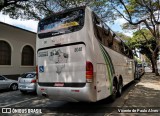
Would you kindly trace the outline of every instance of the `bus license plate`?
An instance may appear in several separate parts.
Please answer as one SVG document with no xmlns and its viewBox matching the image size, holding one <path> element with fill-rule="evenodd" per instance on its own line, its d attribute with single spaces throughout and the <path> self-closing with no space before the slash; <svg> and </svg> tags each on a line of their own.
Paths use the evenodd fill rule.
<svg viewBox="0 0 160 116">
<path fill-rule="evenodd" d="M 63 87 L 64 85 L 64 83 L 55 83 L 54 86 L 57 87 Z"/>
</svg>

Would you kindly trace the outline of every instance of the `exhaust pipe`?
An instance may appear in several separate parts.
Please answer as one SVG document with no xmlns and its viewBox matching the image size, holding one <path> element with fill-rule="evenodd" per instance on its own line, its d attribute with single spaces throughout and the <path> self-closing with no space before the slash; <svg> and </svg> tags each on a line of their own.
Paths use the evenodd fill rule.
<svg viewBox="0 0 160 116">
<path fill-rule="evenodd" d="M 46 97 L 47 99 L 48 97 L 48 95 L 46 93 L 42 93 L 42 96 Z"/>
</svg>

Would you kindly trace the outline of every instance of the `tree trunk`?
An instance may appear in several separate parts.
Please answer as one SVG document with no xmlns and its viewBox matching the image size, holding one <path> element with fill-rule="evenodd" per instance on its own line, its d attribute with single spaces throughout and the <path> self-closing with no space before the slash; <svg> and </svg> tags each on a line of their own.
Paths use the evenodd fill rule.
<svg viewBox="0 0 160 116">
<path fill-rule="evenodd" d="M 152 66 L 152 73 L 155 73 L 155 68 L 152 58 L 150 59 Z"/>
<path fill-rule="evenodd" d="M 152 54 L 152 58 L 153 64 L 151 65 L 154 65 L 155 75 L 158 76 L 159 76 L 157 64 L 157 59 L 154 54 Z"/>
</svg>

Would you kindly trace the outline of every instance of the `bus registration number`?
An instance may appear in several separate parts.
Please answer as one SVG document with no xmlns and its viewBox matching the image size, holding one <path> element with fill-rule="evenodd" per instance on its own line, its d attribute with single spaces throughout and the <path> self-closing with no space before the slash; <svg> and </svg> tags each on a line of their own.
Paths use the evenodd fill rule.
<svg viewBox="0 0 160 116">
<path fill-rule="evenodd" d="M 75 52 L 79 52 L 82 51 L 82 47 L 77 47 L 76 49 L 75 47 Z"/>
</svg>

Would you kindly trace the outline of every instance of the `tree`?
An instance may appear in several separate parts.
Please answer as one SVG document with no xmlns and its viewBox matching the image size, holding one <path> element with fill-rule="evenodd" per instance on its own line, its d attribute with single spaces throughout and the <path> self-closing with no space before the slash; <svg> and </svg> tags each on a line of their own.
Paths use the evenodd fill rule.
<svg viewBox="0 0 160 116">
<path fill-rule="evenodd" d="M 111 17 L 113 20 L 117 18 L 115 17 L 120 17 L 125 19 L 127 22 L 127 24 L 123 26 L 129 27 L 128 26 L 129 24 L 133 26 L 135 28 L 139 27 L 139 25 L 140 25 L 144 26 L 142 27 L 148 29 L 155 40 L 156 42 L 156 46 L 154 50 L 152 52 L 152 61 L 154 62 L 155 70 L 155 74 L 159 76 L 158 71 L 156 59 L 156 55 L 159 51 L 160 43 L 160 39 L 159 26 L 160 22 L 159 18 L 160 10 L 160 1 L 158 0 L 108 0 L 107 4 L 108 12 L 115 14 Z M 107 12 L 105 15 L 106 16 L 108 16 Z"/>
<path fill-rule="evenodd" d="M 11 18 L 18 19 L 16 18 L 29 19 L 33 19 L 38 20 L 51 15 L 57 12 L 61 11 L 75 7 L 81 6 L 88 5 L 94 9 L 96 11 L 100 13 L 101 12 L 106 8 L 102 7 L 105 6 L 106 0 L 29 0 L 26 2 L 21 2 L 17 3 L 16 7 L 13 5 L 9 5 L 11 6 L 6 7 L 2 10 L 3 14 L 8 14 Z"/>
<path fill-rule="evenodd" d="M 126 43 L 132 38 L 122 33 L 118 32 L 116 34 Z"/>
<path fill-rule="evenodd" d="M 152 54 L 156 47 L 156 42 L 149 30 L 145 29 L 140 29 L 142 30 L 139 30 L 133 33 L 133 35 L 132 39 L 129 40 L 127 44 L 128 44 L 129 47 L 133 50 L 138 49 L 141 54 L 145 54 L 146 57 L 151 61 L 152 67 L 152 72 L 155 72 L 155 68 L 154 64 L 155 65 L 153 60 L 152 58 L 153 54 Z M 158 53 L 158 52 L 156 52 L 157 54 L 155 54 L 156 60 L 158 56 Z"/>
<path fill-rule="evenodd" d="M 10 6 L 10 5 L 15 6 L 19 4 L 20 2 L 29 1 L 27 0 L 0 0 L 0 11 L 4 8 Z"/>
</svg>

